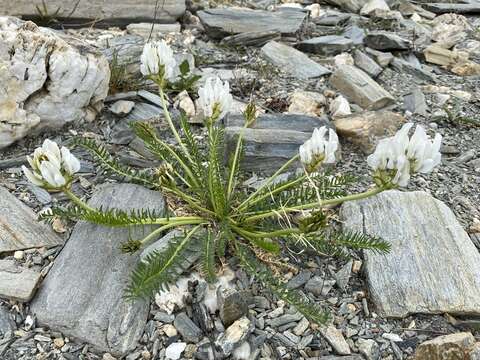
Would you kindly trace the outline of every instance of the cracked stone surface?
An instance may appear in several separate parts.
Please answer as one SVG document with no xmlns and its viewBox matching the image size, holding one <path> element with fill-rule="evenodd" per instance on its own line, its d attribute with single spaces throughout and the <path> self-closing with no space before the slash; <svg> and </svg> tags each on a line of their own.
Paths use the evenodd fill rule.
<svg viewBox="0 0 480 360">
<path fill-rule="evenodd" d="M 73 338 L 90 343 L 96 349 L 122 355 L 134 349 L 144 329 L 149 309 L 148 303 L 141 301 L 129 302 L 123 298 L 124 290 L 130 279 L 130 275 L 138 260 L 138 256 L 122 254 L 119 249 L 120 245 L 132 236 L 142 237 L 143 232 L 140 228 L 138 232 L 133 229 L 103 227 L 81 221 L 75 227 L 70 238 L 61 252 L 41 287 L 31 306 L 32 311 L 36 316 L 39 323 Z M 147 208 L 157 211 L 160 215 L 164 210 L 164 199 L 160 193 L 148 190 L 140 186 L 124 184 L 105 186 L 89 200 L 89 205 L 97 208 L 101 206 L 128 210 L 137 208 Z"/>
<path fill-rule="evenodd" d="M 48 128 L 57 129 L 69 122 L 92 121 L 103 106 L 103 100 L 107 97 L 110 71 L 107 59 L 92 47 L 78 40 L 45 28 L 38 27 L 33 23 L 9 17 L 0 17 L 0 149 L 5 147 L 33 132 Z"/>
</svg>

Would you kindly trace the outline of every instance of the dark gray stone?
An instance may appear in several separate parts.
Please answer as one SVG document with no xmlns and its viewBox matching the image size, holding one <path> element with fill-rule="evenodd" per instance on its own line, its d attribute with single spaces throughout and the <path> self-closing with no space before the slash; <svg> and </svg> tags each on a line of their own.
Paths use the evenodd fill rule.
<svg viewBox="0 0 480 360">
<path fill-rule="evenodd" d="M 54 233 L 50 226 L 42 223 L 38 222 L 36 214 L 27 206 L 19 200 L 6 189 L 0 185 L 0 253 L 33 248 L 46 247 L 48 248 L 61 245 L 64 241 Z"/>
<path fill-rule="evenodd" d="M 405 109 L 409 111 L 414 114 L 418 114 L 423 116 L 427 116 L 427 112 L 428 108 L 426 103 L 425 96 L 419 88 L 415 88 L 412 92 L 404 97 L 404 103 Z"/>
<path fill-rule="evenodd" d="M 175 317 L 174 324 L 175 327 L 182 337 L 186 342 L 198 343 L 202 339 L 203 335 L 202 331 L 186 314 L 182 312 Z"/>
<path fill-rule="evenodd" d="M 296 322 L 300 321 L 303 317 L 303 315 L 299 313 L 295 313 L 297 314 L 287 314 L 280 316 L 276 318 L 267 320 L 267 325 L 272 326 L 270 327 L 276 328 L 289 323 Z"/>
<path fill-rule="evenodd" d="M 335 55 L 341 53 L 350 49 L 354 46 L 353 41 L 345 37 L 336 35 L 327 35 L 313 38 L 300 42 L 297 46 L 298 49 L 303 51 L 317 54 L 326 56 L 330 56 Z"/>
<path fill-rule="evenodd" d="M 291 159 L 298 151 L 299 146 L 311 137 L 314 128 L 324 126 L 333 127 L 328 120 L 321 118 L 302 115 L 286 114 L 280 114 L 278 115 L 263 115 L 258 118 L 253 128 L 242 130 L 243 122 L 240 117 L 229 117 L 226 122 L 225 135 L 227 147 L 226 146 L 227 155 L 232 154 L 235 150 L 236 142 L 241 131 L 244 131 L 244 146 L 245 152 L 241 166 L 247 171 L 259 171 L 267 173 L 274 172 L 287 161 Z M 299 167 L 299 163 L 291 165 Z"/>
<path fill-rule="evenodd" d="M 0 306 L 0 338 L 3 337 L 9 333 L 12 334 L 16 329 L 16 324 L 12 315 L 4 305 Z"/>
<path fill-rule="evenodd" d="M 302 271 L 297 275 L 288 281 L 287 286 L 290 289 L 296 289 L 306 284 L 309 279 L 311 278 L 312 274 L 309 270 L 305 270 L 303 271 Z"/>
<path fill-rule="evenodd" d="M 350 12 L 357 13 L 361 10 L 360 9 L 370 0 L 327 0 L 327 2 L 333 5 L 335 5 L 341 8 Z"/>
<path fill-rule="evenodd" d="M 373 49 L 385 51 L 394 50 L 406 50 L 410 49 L 412 45 L 410 41 L 402 38 L 394 33 L 383 31 L 372 31 L 367 34 L 364 40 L 365 45 Z"/>
<path fill-rule="evenodd" d="M 313 19 L 313 22 L 318 25 L 325 26 L 338 26 L 343 24 L 350 19 L 351 15 L 352 14 L 348 14 L 335 11 L 327 11 L 327 13 L 326 14 L 319 17 Z"/>
<path fill-rule="evenodd" d="M 222 355 L 226 357 L 230 355 L 237 346 L 243 343 L 248 336 L 254 329 L 254 324 L 246 317 L 242 317 L 227 328 L 225 332 L 219 336 L 215 342 L 215 346 L 221 351 Z"/>
<path fill-rule="evenodd" d="M 264 31 L 262 32 L 253 32 L 241 33 L 236 35 L 232 35 L 224 38 L 221 42 L 221 44 L 229 46 L 262 46 L 271 41 L 278 40 L 282 37 L 279 31 Z"/>
<path fill-rule="evenodd" d="M 343 34 L 343 36 L 353 41 L 354 45 L 362 45 L 364 41 L 364 39 L 366 35 L 365 30 L 355 25 L 349 25 L 345 30 Z"/>
<path fill-rule="evenodd" d="M 125 255 L 118 249 L 130 236 L 144 237 L 144 228 L 131 229 L 104 227 L 80 221 L 75 227 L 69 240 L 57 258 L 32 304 L 31 309 L 39 323 L 72 338 L 89 343 L 96 349 L 120 355 L 127 353 L 134 349 L 143 332 L 149 310 L 149 304 L 144 301 L 129 302 L 124 297 L 124 290 L 139 259 L 139 255 Z M 165 207 L 163 196 L 158 192 L 148 190 L 140 186 L 125 184 L 104 186 L 88 201 L 91 207 L 118 208 L 123 210 L 138 209 L 151 209 L 162 215 Z"/>
<path fill-rule="evenodd" d="M 430 3 L 422 4 L 425 8 L 427 10 L 437 14 L 449 13 L 468 14 L 473 14 L 480 13 L 480 2 L 476 1 L 470 1 L 465 1 L 454 2 L 436 3 Z"/>
<path fill-rule="evenodd" d="M 209 36 L 215 39 L 221 39 L 228 35 L 243 33 L 274 31 L 279 32 L 283 35 L 293 35 L 300 31 L 308 14 L 304 12 L 292 9 L 272 12 L 259 10 L 252 10 L 245 8 L 215 8 L 202 11 L 197 13 Z"/>
<path fill-rule="evenodd" d="M 355 66 L 356 66 L 364 71 L 369 75 L 374 78 L 376 78 L 383 70 L 383 68 L 379 65 L 371 58 L 363 52 L 359 50 L 355 50 L 354 54 L 354 58 Z"/>
<path fill-rule="evenodd" d="M 232 288 L 225 288 L 221 286 L 217 289 L 217 295 L 219 310 L 220 317 L 223 323 L 226 327 L 230 326 L 235 321 L 248 314 L 248 305 L 246 300 L 243 294 Z"/>
<path fill-rule="evenodd" d="M 306 290 L 313 294 L 317 296 L 325 296 L 328 294 L 335 284 L 335 280 L 331 280 L 325 279 L 319 276 L 314 276 L 307 282 L 305 286 L 305 290 Z"/>
<path fill-rule="evenodd" d="M 424 192 L 411 192 L 389 191 L 361 201 L 345 203 L 340 210 L 345 230 L 357 231 L 381 237 L 392 245 L 391 253 L 387 254 L 375 254 L 371 252 L 365 252 L 365 269 L 371 298 L 375 304 L 380 315 L 388 317 L 404 317 L 413 313 L 480 314 L 480 255 L 451 210 L 443 203 Z"/>
<path fill-rule="evenodd" d="M 391 66 L 395 69 L 400 72 L 404 72 L 411 75 L 419 81 L 425 82 L 435 82 L 436 80 L 435 75 L 430 72 L 425 70 L 422 66 L 416 66 L 406 60 L 395 57 L 391 63 Z"/>
<path fill-rule="evenodd" d="M 301 79 L 317 78 L 330 73 L 331 71 L 311 59 L 303 53 L 290 46 L 273 41 L 271 41 L 262 47 L 261 52 L 263 57 L 264 57 L 270 62 L 284 72 L 294 77 Z"/>
<path fill-rule="evenodd" d="M 4 260 L 0 260 L 0 297 L 17 301 L 24 302 L 30 301 L 40 281 L 41 276 L 40 272 L 19 266 L 12 260 Z"/>
</svg>

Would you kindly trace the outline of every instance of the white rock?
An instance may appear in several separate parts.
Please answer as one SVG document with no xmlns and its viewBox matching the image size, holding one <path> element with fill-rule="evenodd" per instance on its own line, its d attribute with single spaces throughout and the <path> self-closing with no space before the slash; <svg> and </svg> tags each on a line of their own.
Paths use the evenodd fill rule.
<svg viewBox="0 0 480 360">
<path fill-rule="evenodd" d="M 340 66 L 341 65 L 354 65 L 354 60 L 352 56 L 348 53 L 343 53 L 336 55 L 334 58 L 334 63 L 336 67 Z"/>
<path fill-rule="evenodd" d="M 31 133 L 33 128 L 37 131 L 49 128 L 60 128 L 66 123 L 86 120 L 91 122 L 103 106 L 103 102 L 108 92 L 110 71 L 107 59 L 98 53 L 90 46 L 76 39 L 49 29 L 38 27 L 33 22 L 25 22 L 12 17 L 0 17 L 0 149 Z"/>
<path fill-rule="evenodd" d="M 329 110 L 331 114 L 332 117 L 338 117 L 350 115 L 351 113 L 350 105 L 347 99 L 341 95 L 339 95 L 330 103 Z"/>
<path fill-rule="evenodd" d="M 233 359 L 238 360 L 249 360 L 251 352 L 251 348 L 248 342 L 245 342 L 239 346 L 233 351 L 232 355 Z"/>
<path fill-rule="evenodd" d="M 193 101 L 190 97 L 187 91 L 183 90 L 185 91 L 183 91 L 177 95 L 175 102 L 175 106 L 179 109 L 185 112 L 186 116 L 189 118 L 194 118 L 196 114 L 195 105 Z"/>
<path fill-rule="evenodd" d="M 399 335 L 392 333 L 385 333 L 381 335 L 383 336 L 382 337 L 391 341 L 396 342 L 402 342 L 403 340 Z"/>
<path fill-rule="evenodd" d="M 415 13 L 410 17 L 411 20 L 415 22 L 419 22 L 423 20 L 423 19 L 419 14 Z"/>
<path fill-rule="evenodd" d="M 464 26 L 460 25 L 440 23 L 434 27 L 432 31 L 432 39 L 438 44 L 435 44 L 445 49 L 449 49 L 456 44 L 462 42 L 467 36 L 466 32 L 464 32 Z"/>
<path fill-rule="evenodd" d="M 14 258 L 17 260 L 22 260 L 24 257 L 24 253 L 25 255 L 24 251 L 20 250 L 19 251 L 15 251 L 14 254 Z"/>
<path fill-rule="evenodd" d="M 173 343 L 168 346 L 165 351 L 165 355 L 167 359 L 173 360 L 177 360 L 181 358 L 181 356 L 185 349 L 187 345 L 185 342 L 176 342 L 178 343 Z"/>
<path fill-rule="evenodd" d="M 326 100 L 325 96 L 319 93 L 306 91 L 296 90 L 290 97 L 290 105 L 288 109 L 288 113 L 297 114 L 302 114 L 316 116 L 321 116 L 324 112 L 324 107 L 326 103 Z"/>
<path fill-rule="evenodd" d="M 361 16 L 362 15 L 369 15 L 373 12 L 377 10 L 382 10 L 389 11 L 390 9 L 387 3 L 383 0 L 370 0 L 369 2 L 364 5 L 360 11 Z"/>
<path fill-rule="evenodd" d="M 110 111 L 115 114 L 119 116 L 125 116 L 129 114 L 133 109 L 135 105 L 135 102 L 131 101 L 123 100 L 119 100 L 110 106 Z"/>
<path fill-rule="evenodd" d="M 326 14 L 326 11 L 322 10 L 319 4 L 313 4 L 306 7 L 306 9 L 310 11 L 310 17 L 312 18 L 316 18 Z"/>
<path fill-rule="evenodd" d="M 178 333 L 177 329 L 172 325 L 171 324 L 167 324 L 163 326 L 163 331 L 168 337 L 172 337 L 177 335 Z"/>
<path fill-rule="evenodd" d="M 127 32 L 131 34 L 138 35 L 148 39 L 150 35 L 154 38 L 159 38 L 162 34 L 173 33 L 179 33 L 181 30 L 181 26 L 178 22 L 171 24 L 154 24 L 152 29 L 152 23 L 136 23 L 127 25 Z"/>
</svg>

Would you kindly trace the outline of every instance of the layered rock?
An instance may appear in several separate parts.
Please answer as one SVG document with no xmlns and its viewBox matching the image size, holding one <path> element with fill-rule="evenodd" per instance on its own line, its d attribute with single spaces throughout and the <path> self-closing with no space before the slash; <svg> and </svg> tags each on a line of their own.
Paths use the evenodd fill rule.
<svg viewBox="0 0 480 360">
<path fill-rule="evenodd" d="M 50 128 L 60 128 L 66 123 L 93 120 L 98 112 L 103 106 L 103 101 L 107 95 L 110 75 L 109 62 L 92 47 L 76 39 L 62 35 L 49 29 L 39 27 L 31 22 L 26 22 L 10 17 L 0 17 L 0 149 L 9 145 L 32 132 Z"/>
</svg>

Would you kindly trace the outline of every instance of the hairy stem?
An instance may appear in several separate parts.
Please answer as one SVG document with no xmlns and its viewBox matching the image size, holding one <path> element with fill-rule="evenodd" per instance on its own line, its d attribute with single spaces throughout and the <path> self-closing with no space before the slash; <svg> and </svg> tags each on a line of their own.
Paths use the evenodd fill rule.
<svg viewBox="0 0 480 360">
<path fill-rule="evenodd" d="M 287 235 L 300 233 L 300 229 L 296 228 L 285 229 L 269 232 L 250 231 L 237 226 L 232 226 L 233 229 L 240 234 L 244 234 L 250 237 L 257 238 L 271 238 L 283 236 Z"/>
<path fill-rule="evenodd" d="M 264 184 L 253 193 L 243 202 L 238 206 L 237 211 L 241 211 L 248 207 L 257 194 L 261 192 L 261 191 L 272 183 L 276 178 L 278 176 L 283 173 L 286 169 L 296 161 L 299 159 L 299 154 L 296 154 L 294 157 L 289 160 L 272 175 Z"/>
<path fill-rule="evenodd" d="M 143 246 L 154 240 L 161 234 L 166 230 L 176 227 L 188 225 L 201 225 L 203 220 L 197 220 L 196 221 L 190 220 L 181 220 L 169 223 L 169 224 L 162 226 L 157 229 L 153 231 L 147 236 L 143 239 L 142 238 L 141 242 Z"/>
<path fill-rule="evenodd" d="M 85 202 L 78 197 L 72 192 L 69 189 L 65 188 L 61 190 L 68 196 L 71 201 L 81 208 L 82 208 L 85 210 L 92 212 L 96 212 L 97 210 L 91 207 Z"/>
<path fill-rule="evenodd" d="M 361 200 L 362 199 L 373 196 L 385 190 L 385 188 L 381 187 L 374 187 L 373 189 L 360 193 L 346 196 L 344 197 L 320 201 L 296 206 L 290 207 L 281 208 L 262 213 L 257 214 L 246 218 L 244 222 L 253 222 L 274 216 L 278 216 L 279 213 L 291 213 L 299 211 L 312 209 L 329 205 L 337 205 L 349 201 Z"/>
</svg>

